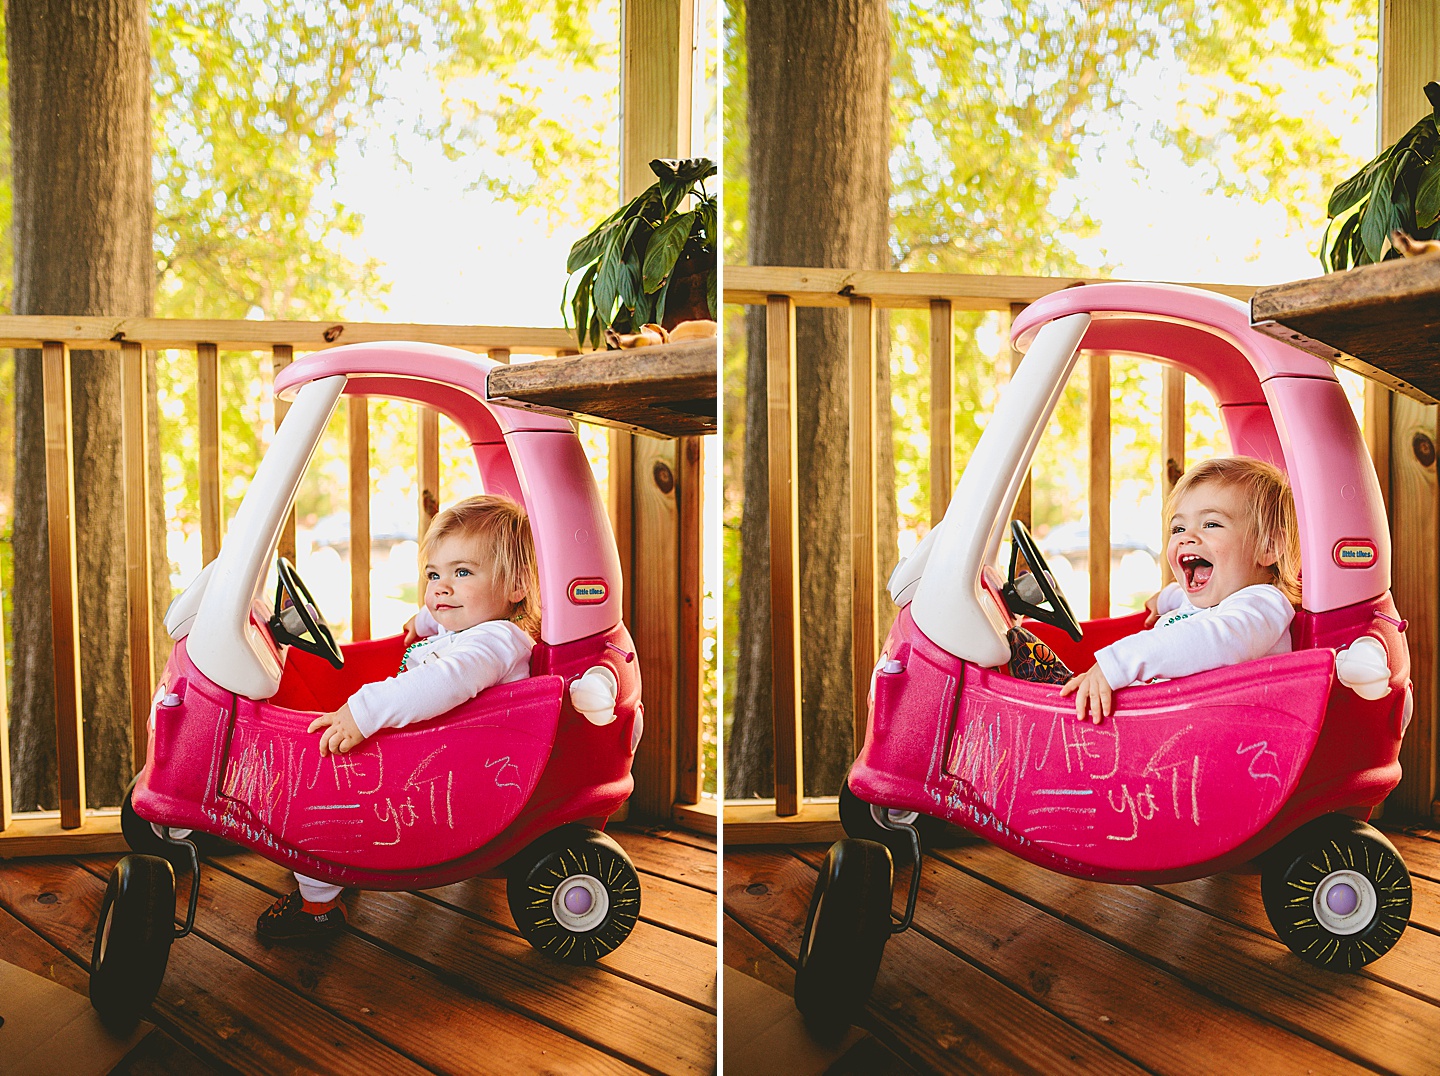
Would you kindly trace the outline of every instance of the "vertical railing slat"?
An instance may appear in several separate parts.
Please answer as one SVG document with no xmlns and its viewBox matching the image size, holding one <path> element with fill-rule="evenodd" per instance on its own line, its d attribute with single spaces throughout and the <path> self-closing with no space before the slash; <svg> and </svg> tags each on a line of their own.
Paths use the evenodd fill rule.
<svg viewBox="0 0 1440 1076">
<path fill-rule="evenodd" d="M 935 527 L 944 516 L 954 487 L 953 458 L 954 393 L 953 380 L 953 324 L 952 303 L 947 300 L 931 300 L 930 305 L 930 409 L 931 417 L 930 440 L 930 525 Z"/>
<path fill-rule="evenodd" d="M 619 556 L 622 579 L 622 617 L 627 624 L 634 624 L 634 495 L 634 473 L 635 435 L 614 429 L 608 431 L 608 484 L 607 495 L 609 516 Z"/>
<path fill-rule="evenodd" d="M 688 804 L 699 803 L 701 790 L 700 753 L 701 721 L 701 649 L 703 582 L 702 564 L 704 487 L 703 444 L 702 437 L 680 437 L 677 447 L 679 506 L 679 584 L 680 612 L 678 642 L 678 702 L 676 760 L 676 802 Z"/>
<path fill-rule="evenodd" d="M 126 591 L 127 595 L 133 768 L 136 773 L 145 765 L 148 735 L 148 718 L 154 674 L 151 605 L 152 586 L 150 557 L 148 420 L 147 411 L 147 372 L 144 352 L 138 341 L 121 344 L 122 415 L 126 533 Z"/>
<path fill-rule="evenodd" d="M 1033 485 L 1031 472 L 1027 471 L 1020 487 L 1011 518 L 1021 521 L 1028 529 L 1033 525 L 1032 494 Z M 1010 351 L 1010 372 L 1012 376 L 1019 366 L 1023 358 L 1023 353 L 1012 347 Z M 1010 307 L 1011 322 L 1029 305 L 1022 302 L 1011 302 Z"/>
<path fill-rule="evenodd" d="M 220 385 L 218 349 L 214 343 L 197 343 L 197 368 L 200 512 L 203 562 L 208 564 L 218 556 L 221 542 L 222 511 L 221 496 L 220 418 Z"/>
<path fill-rule="evenodd" d="M 439 440 L 439 414 L 434 409 L 422 406 L 418 410 L 418 431 L 417 462 L 419 497 L 417 527 L 417 538 L 422 540 L 434 516 L 439 512 L 440 494 Z M 423 596 L 424 590 L 423 583 L 420 590 Z"/>
<path fill-rule="evenodd" d="M 353 641 L 368 640 L 371 636 L 370 595 L 370 554 L 371 550 L 368 398 L 353 395 L 348 402 L 350 541 L 351 595 L 351 636 Z"/>
<path fill-rule="evenodd" d="M 1161 470 L 1162 518 L 1160 522 L 1160 534 L 1161 566 L 1160 583 L 1162 587 L 1173 580 L 1167 557 L 1163 555 L 1169 540 L 1169 520 L 1163 517 L 1164 507 L 1175 484 L 1186 469 L 1186 454 L 1185 450 L 1186 428 L 1185 410 L 1186 376 L 1183 370 L 1167 364 L 1162 367 L 1161 445 L 1162 466 Z"/>
<path fill-rule="evenodd" d="M 297 556 L 296 547 L 296 518 L 293 504 L 282 526 L 278 547 L 278 554 L 294 564 Z M 273 381 L 293 360 L 293 346 L 285 344 L 277 344 L 272 346 L 272 395 L 273 393 Z M 278 431 L 290 405 L 276 396 L 273 400 L 275 427 Z"/>
<path fill-rule="evenodd" d="M 803 765 L 801 739 L 801 697 L 796 392 L 795 305 L 788 295 L 770 295 L 767 300 L 767 427 L 769 442 L 769 487 L 772 660 L 772 690 L 775 768 L 775 811 L 781 817 L 797 815 L 803 793 Z"/>
<path fill-rule="evenodd" d="M 499 363 L 509 364 L 511 356 L 511 349 L 502 347 L 496 347 L 487 349 L 487 354 L 489 358 Z"/>
<path fill-rule="evenodd" d="M 79 619 L 74 510 L 70 354 L 64 343 L 46 342 L 42 350 L 47 508 L 57 744 L 58 787 L 62 829 L 74 829 L 82 826 L 86 803 L 79 656 Z"/>
<path fill-rule="evenodd" d="M 12 793 L 10 763 L 8 703 L 8 687 L 5 674 L 5 663 L 6 655 L 3 643 L 3 632 L 0 632 L 0 831 L 8 829 L 11 823 L 12 807 Z"/>
<path fill-rule="evenodd" d="M 1111 511 L 1111 464 L 1110 357 L 1102 352 L 1089 355 L 1089 475 L 1088 490 L 1089 536 L 1090 620 L 1107 618 L 1110 612 Z"/>
<path fill-rule="evenodd" d="M 876 582 L 877 566 L 876 470 L 877 432 L 875 391 L 876 383 L 876 322 L 872 301 L 867 298 L 851 298 L 849 307 L 851 548 L 852 556 L 852 697 L 855 750 L 863 745 L 868 715 L 869 679 L 877 654 Z"/>
</svg>

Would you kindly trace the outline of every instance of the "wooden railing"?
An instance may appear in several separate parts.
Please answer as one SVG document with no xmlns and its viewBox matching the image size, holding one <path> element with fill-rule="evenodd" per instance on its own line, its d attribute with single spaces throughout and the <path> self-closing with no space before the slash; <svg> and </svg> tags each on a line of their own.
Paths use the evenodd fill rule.
<svg viewBox="0 0 1440 1076">
<path fill-rule="evenodd" d="M 864 735 L 870 672 L 879 653 L 876 583 L 881 568 L 876 540 L 876 310 L 888 308 L 926 309 L 929 315 L 931 421 L 929 455 L 931 525 L 943 517 L 954 485 L 953 313 L 958 310 L 1006 312 L 1012 317 L 1042 295 L 1087 281 L 1081 278 L 982 276 L 807 268 L 726 266 L 723 302 L 766 307 L 767 426 L 769 454 L 772 674 L 775 775 L 774 801 L 728 802 L 723 813 L 727 844 L 832 839 L 840 835 L 834 801 L 804 802 L 800 704 L 800 632 L 795 381 L 795 310 L 797 306 L 848 307 L 849 337 L 852 540 L 853 727 L 857 751 Z M 1089 475 L 1091 619 L 1110 615 L 1110 357 L 1089 356 Z M 1184 468 L 1184 374 L 1167 366 L 1163 373 L 1161 489 L 1165 494 Z M 1027 477 L 1014 510 L 1015 518 L 1031 522 L 1031 483 Z M 1253 287 L 1201 284 L 1194 285 L 1247 301 Z M 1011 370 L 1020 357 L 1012 353 Z"/>
<path fill-rule="evenodd" d="M 153 677 L 155 627 L 151 612 L 146 350 L 176 349 L 194 352 L 196 364 L 201 541 L 205 564 L 218 555 L 222 532 L 221 351 L 271 351 L 273 378 L 300 353 L 367 341 L 405 340 L 452 345 L 508 363 L 511 353 L 543 357 L 579 354 L 568 331 L 548 328 L 400 324 L 182 320 L 90 317 L 0 316 L 0 347 L 41 350 L 60 810 L 15 817 L 12 808 L 4 662 L 0 659 L 0 856 L 123 850 L 116 812 L 87 810 L 83 752 L 70 409 L 70 350 L 114 350 L 122 367 L 122 393 L 126 568 L 133 767 L 144 766 Z M 668 491 L 676 549 L 646 551 L 645 567 L 637 568 L 635 551 L 621 547 L 628 624 L 681 624 L 681 631 L 635 631 L 651 644 L 644 652 L 647 729 L 635 761 L 636 798 L 644 814 L 679 817 L 713 830 L 714 820 L 699 803 L 700 689 L 698 612 L 702 590 L 698 527 L 700 470 L 698 437 L 682 438 L 680 473 Z M 369 401 L 352 397 L 348 404 L 352 638 L 370 638 Z M 417 428 L 417 534 L 423 534 L 441 500 L 438 414 L 422 406 Z M 631 470 L 616 466 L 613 437 L 610 477 L 611 526 L 622 543 L 635 531 L 629 515 L 643 495 L 631 492 Z M 667 587 L 635 586 L 635 574 L 656 576 L 652 563 L 679 565 L 679 581 Z M 293 511 L 283 529 L 278 552 L 294 561 L 296 537 Z M 691 608 L 651 608 L 657 600 L 678 605 L 677 590 Z M 675 486 L 688 489 L 683 510 L 676 511 Z M 276 400 L 275 424 L 281 424 L 287 405 Z"/>
</svg>

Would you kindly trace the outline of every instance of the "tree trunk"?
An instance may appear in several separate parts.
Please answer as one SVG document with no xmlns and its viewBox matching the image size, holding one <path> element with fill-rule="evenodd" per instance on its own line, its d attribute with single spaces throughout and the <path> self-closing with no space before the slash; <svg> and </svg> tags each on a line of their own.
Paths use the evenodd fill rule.
<svg viewBox="0 0 1440 1076">
<path fill-rule="evenodd" d="M 145 0 L 10 0 L 6 7 L 13 163 L 16 314 L 147 316 L 152 312 L 153 286 L 149 21 Z M 119 364 L 117 351 L 72 354 L 74 474 L 87 801 L 92 805 L 118 805 L 131 770 Z M 14 638 L 15 676 L 10 710 L 14 801 L 16 810 L 56 807 L 55 728 L 40 353 L 19 350 L 15 370 L 16 433 Z M 160 568 L 155 581 L 165 590 L 169 569 Z M 158 496 L 158 466 L 151 467 Z"/>
<path fill-rule="evenodd" d="M 749 0 L 746 16 L 750 174 L 750 259 L 756 265 L 875 268 L 888 267 L 888 92 L 891 28 L 885 0 Z M 848 311 L 810 308 L 796 312 L 803 748 L 806 795 L 834 794 L 853 756 L 851 683 Z M 773 790 L 764 308 L 751 308 L 747 323 L 747 372 L 738 664 L 731 736 L 727 746 L 727 795 L 768 796 Z M 890 409 L 878 407 L 880 534 L 882 569 L 888 569 L 896 546 Z M 877 401 L 889 401 L 888 333 L 880 332 Z"/>
</svg>

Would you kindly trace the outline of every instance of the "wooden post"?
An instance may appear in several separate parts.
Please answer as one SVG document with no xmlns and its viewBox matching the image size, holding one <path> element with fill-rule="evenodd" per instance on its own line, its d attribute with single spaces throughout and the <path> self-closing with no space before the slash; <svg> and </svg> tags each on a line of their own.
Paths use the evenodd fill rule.
<svg viewBox="0 0 1440 1076">
<path fill-rule="evenodd" d="M 797 445 L 795 306 L 787 295 L 773 295 L 767 299 L 767 428 L 769 441 L 770 573 L 772 648 L 772 685 L 776 815 L 782 817 L 798 815 L 803 788 L 800 631 Z"/>
<path fill-rule="evenodd" d="M 678 803 L 695 804 L 701 800 L 700 749 L 701 741 L 701 649 L 703 582 L 703 438 L 694 436 L 680 438 L 676 446 L 679 465 L 677 488 L 683 497 L 678 507 L 680 605 L 678 683 L 678 709 L 676 755 L 677 784 L 675 798 Z M 698 501 L 694 511 L 685 501 Z"/>
<path fill-rule="evenodd" d="M 8 688 L 5 675 L 5 652 L 3 644 L 3 637 L 0 637 L 0 833 L 9 828 L 12 814 L 12 792 L 10 766 L 8 703 Z"/>
<path fill-rule="evenodd" d="M 296 517 L 293 505 L 282 526 L 278 547 L 278 555 L 284 557 L 294 565 L 296 558 Z M 274 380 L 293 360 L 293 346 L 285 344 L 277 344 L 272 346 L 272 397 Z M 275 426 L 278 431 L 289 406 L 286 402 L 274 397 L 273 401 Z"/>
<path fill-rule="evenodd" d="M 1104 619 L 1110 615 L 1111 502 L 1110 357 L 1102 352 L 1089 355 L 1089 472 L 1088 495 L 1089 533 L 1090 619 Z"/>
<path fill-rule="evenodd" d="M 682 628 L 681 535 L 699 527 L 700 502 L 696 490 L 685 489 L 678 445 L 620 434 L 611 437 L 609 484 L 612 522 L 620 546 L 627 618 L 642 665 L 647 726 L 635 762 L 636 787 L 630 803 L 642 815 L 670 819 L 678 787 L 676 742 L 683 692 L 676 681 L 685 663 L 679 638 Z M 623 0 L 621 7 L 621 200 L 630 199 L 655 181 L 648 162 L 657 157 L 683 157 L 689 154 L 694 12 L 694 0 Z M 681 521 L 686 513 L 695 513 L 695 519 Z"/>
<path fill-rule="evenodd" d="M 370 516 L 368 398 L 352 395 L 348 402 L 351 609 L 351 637 L 353 641 L 368 640 L 371 636 L 370 595 Z"/>
<path fill-rule="evenodd" d="M 197 348 L 197 375 L 199 443 L 199 488 L 203 563 L 207 564 L 214 560 L 220 550 L 222 530 L 220 433 L 220 383 L 217 345 L 210 343 L 198 343 Z"/>
<path fill-rule="evenodd" d="M 1440 629 L 1440 545 L 1440 502 L 1437 498 L 1435 451 L 1438 433 L 1436 408 L 1395 394 L 1389 409 L 1389 503 L 1392 534 L 1404 538 L 1392 543 L 1393 597 L 1406 621 L 1414 697 L 1414 716 L 1401 748 L 1402 781 L 1385 803 L 1405 816 L 1429 818 L 1435 812 L 1437 689 L 1437 633 Z M 1383 0 L 1380 11 L 1380 60 L 1379 97 L 1381 146 L 1389 146 L 1431 110 L 1421 87 L 1436 76 L 1435 57 L 1440 54 L 1440 8 L 1431 0 Z"/>
<path fill-rule="evenodd" d="M 1160 485 L 1162 497 L 1162 518 L 1160 522 L 1160 549 L 1162 553 L 1160 571 L 1160 583 L 1162 587 L 1172 580 L 1172 574 L 1164 552 L 1169 542 L 1169 519 L 1164 517 L 1164 507 L 1174 486 L 1186 469 L 1185 441 L 1186 437 L 1185 399 L 1186 393 L 1185 372 L 1166 363 L 1162 368 L 1161 446 L 1161 468 Z"/>
<path fill-rule="evenodd" d="M 145 764 L 148 739 L 148 717 L 154 682 L 151 604 L 152 586 L 150 557 L 147 374 L 145 355 L 139 342 L 124 342 L 121 346 L 123 463 L 126 525 L 126 579 L 133 769 L 137 774 Z"/>
<path fill-rule="evenodd" d="M 78 829 L 83 823 L 86 804 L 79 657 L 80 649 L 77 570 L 75 548 L 70 354 L 64 343 L 46 342 L 42 350 L 47 507 L 57 741 L 58 786 L 62 829 Z"/>
<path fill-rule="evenodd" d="M 930 305 L 930 370 L 931 380 L 930 403 L 930 526 L 936 526 L 945 515 L 954 486 L 953 445 L 954 408 L 953 377 L 953 324 L 952 303 L 947 300 L 931 300 Z"/>
<path fill-rule="evenodd" d="M 509 364 L 511 357 L 511 349 L 502 347 L 495 347 L 487 350 L 487 356 L 494 361 L 503 364 Z"/>
<path fill-rule="evenodd" d="M 869 679 L 877 656 L 876 578 L 878 574 L 877 539 L 876 451 L 877 425 L 875 399 L 876 373 L 876 318 L 870 298 L 850 299 L 849 349 L 850 369 L 850 456 L 852 587 L 852 690 L 855 751 L 863 746 L 868 716 Z M 932 435 L 932 473 L 935 466 Z M 932 364 L 935 361 L 932 328 Z"/>
<path fill-rule="evenodd" d="M 1021 485 L 1011 518 L 1019 520 L 1029 529 L 1032 524 L 1032 492 L 1033 486 L 1031 472 L 1027 471 Z M 1012 377 L 1023 358 L 1022 353 L 1012 347 L 1010 353 L 1011 360 L 1010 370 Z M 1027 303 L 1013 302 L 1010 305 L 1011 322 L 1027 307 Z"/>
</svg>

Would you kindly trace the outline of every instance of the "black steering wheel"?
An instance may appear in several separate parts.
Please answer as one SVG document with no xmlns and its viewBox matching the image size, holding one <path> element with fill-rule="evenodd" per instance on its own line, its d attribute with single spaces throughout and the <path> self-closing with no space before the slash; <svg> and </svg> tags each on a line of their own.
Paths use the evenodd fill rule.
<svg viewBox="0 0 1440 1076">
<path fill-rule="evenodd" d="M 343 667 L 344 657 L 316 603 L 294 567 L 285 557 L 277 559 L 278 581 L 275 602 L 275 611 L 267 625 L 276 644 L 294 646 L 302 651 L 324 658 L 337 670 Z"/>
<path fill-rule="evenodd" d="M 1015 519 L 1012 523 L 1012 547 L 1009 570 L 1009 580 L 1002 589 L 1002 595 L 1010 611 L 1062 629 L 1075 641 L 1080 641 L 1083 635 L 1079 622 L 1052 575 L 1037 545 L 1022 521 Z M 1022 558 L 1029 570 L 1017 576 L 1017 569 Z"/>
</svg>

